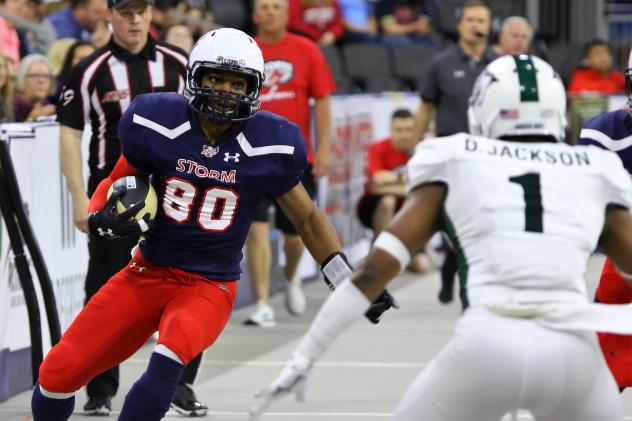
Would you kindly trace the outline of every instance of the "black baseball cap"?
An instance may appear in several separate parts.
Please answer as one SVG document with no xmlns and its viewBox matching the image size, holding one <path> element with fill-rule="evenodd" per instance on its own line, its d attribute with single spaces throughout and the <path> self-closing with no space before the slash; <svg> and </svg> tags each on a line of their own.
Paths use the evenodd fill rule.
<svg viewBox="0 0 632 421">
<path fill-rule="evenodd" d="M 108 8 L 119 8 L 135 0 L 108 0 Z M 153 0 L 139 0 L 149 5 L 153 6 L 156 2 Z"/>
</svg>

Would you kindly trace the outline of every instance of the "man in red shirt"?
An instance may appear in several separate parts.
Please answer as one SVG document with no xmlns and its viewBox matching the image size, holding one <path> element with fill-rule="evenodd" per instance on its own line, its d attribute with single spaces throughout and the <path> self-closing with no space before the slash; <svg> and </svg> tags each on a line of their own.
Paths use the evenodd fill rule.
<svg viewBox="0 0 632 421">
<path fill-rule="evenodd" d="M 568 93 L 594 92 L 604 94 L 610 94 L 623 93 L 625 89 L 625 78 L 622 72 L 613 68 L 613 59 L 611 50 L 609 44 L 605 41 L 596 39 L 587 43 L 584 49 L 584 58 L 585 66 L 574 71 L 569 82 Z"/>
<path fill-rule="evenodd" d="M 295 33 L 303 35 L 323 46 L 331 45 L 339 41 L 344 34 L 344 25 L 341 8 L 337 0 L 289 0 L 289 22 L 288 26 L 289 30 Z"/>
<path fill-rule="evenodd" d="M 261 108 L 278 114 L 297 124 L 306 140 L 308 148 L 308 165 L 302 181 L 311 196 L 315 197 L 316 183 L 314 177 L 326 176 L 330 166 L 329 145 L 331 125 L 330 95 L 336 88 L 332 75 L 318 46 L 308 38 L 287 33 L 288 13 L 288 0 L 256 0 L 252 17 L 260 30 L 256 40 L 263 53 L 266 78 L 260 96 Z M 250 229 L 246 244 L 249 270 L 255 296 L 258 302 L 254 313 L 246 320 L 246 324 L 267 327 L 275 326 L 274 313 L 268 303 L 272 252 L 269 242 L 269 226 L 268 209 L 273 201 L 265 199 L 259 206 Z M 291 314 L 300 315 L 305 311 L 305 300 L 297 270 L 304 250 L 304 246 L 295 228 L 283 214 L 280 208 L 276 205 L 276 225 L 284 234 L 284 251 L 286 258 L 284 276 L 287 282 L 286 307 Z M 310 98 L 314 99 L 314 113 L 315 131 L 318 141 L 314 152 L 310 127 L 311 115 Z"/>
<path fill-rule="evenodd" d="M 403 203 L 406 196 L 406 185 L 407 181 L 406 164 L 413 152 L 418 140 L 414 135 L 414 116 L 408 109 L 397 109 L 392 113 L 390 129 L 391 137 L 374 143 L 370 146 L 368 154 L 368 178 L 364 194 L 359 201 L 357 207 L 357 214 L 362 224 L 372 230 L 375 238 L 390 221 Z M 430 264 L 427 257 L 423 253 L 419 253 L 412 259 L 409 269 L 418 272 L 426 271 Z"/>
</svg>

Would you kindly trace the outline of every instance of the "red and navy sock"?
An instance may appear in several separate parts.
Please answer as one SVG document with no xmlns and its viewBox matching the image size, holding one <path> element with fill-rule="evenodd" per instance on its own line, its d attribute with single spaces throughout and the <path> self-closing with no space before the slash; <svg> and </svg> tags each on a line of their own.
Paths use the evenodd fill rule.
<svg viewBox="0 0 632 421">
<path fill-rule="evenodd" d="M 69 419 L 74 409 L 75 398 L 73 394 L 72 398 L 60 399 L 50 398 L 43 395 L 40 389 L 39 383 L 36 383 L 32 396 L 31 407 L 34 421 L 65 421 Z"/>
<path fill-rule="evenodd" d="M 162 419 L 169 408 L 177 387 L 184 366 L 178 362 L 163 355 L 154 352 L 151 356 L 146 372 L 136 381 L 126 396 L 118 421 L 158 421 Z"/>
</svg>

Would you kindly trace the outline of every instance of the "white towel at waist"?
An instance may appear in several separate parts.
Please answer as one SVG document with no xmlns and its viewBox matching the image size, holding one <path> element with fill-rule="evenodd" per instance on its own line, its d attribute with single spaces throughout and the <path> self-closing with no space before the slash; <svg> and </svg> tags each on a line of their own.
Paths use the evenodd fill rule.
<svg viewBox="0 0 632 421">
<path fill-rule="evenodd" d="M 632 334 L 632 304 L 621 304 L 615 305 L 611 304 L 591 303 L 549 302 L 542 303 L 498 303 L 486 305 L 489 310 L 497 314 L 509 317 L 524 318 L 531 319 L 535 322 L 550 328 L 560 330 L 583 330 L 605 332 L 619 334 Z"/>
</svg>

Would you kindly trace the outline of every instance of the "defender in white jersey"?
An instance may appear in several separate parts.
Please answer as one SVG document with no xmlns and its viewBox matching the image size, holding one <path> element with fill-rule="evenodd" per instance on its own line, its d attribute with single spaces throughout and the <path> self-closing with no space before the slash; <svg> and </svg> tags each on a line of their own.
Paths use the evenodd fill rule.
<svg viewBox="0 0 632 421">
<path fill-rule="evenodd" d="M 565 125 L 565 95 L 562 83 L 550 66 L 538 58 L 523 55 L 502 57 L 492 62 L 478 79 L 469 105 L 470 132 L 421 142 L 409 164 L 409 196 L 403 208 L 376 241 L 364 265 L 328 298 L 285 369 L 270 385 L 261 391 L 251 416 L 254 421 L 273 399 L 290 392 L 302 392 L 312 364 L 341 332 L 357 319 L 393 276 L 406 267 L 410 254 L 439 230 L 447 232 L 457 253 L 462 290 L 468 306 L 456 326 L 454 336 L 413 382 L 395 410 L 395 421 L 491 421 L 522 408 L 530 411 L 538 421 L 611 421 L 624 419 L 621 398 L 598 345 L 595 330 L 632 334 L 632 307 L 590 303 L 583 278 L 588 258 L 598 242 L 609 255 L 625 278 L 632 281 L 632 185 L 616 154 L 593 147 L 572 147 L 562 143 Z"/>
</svg>

